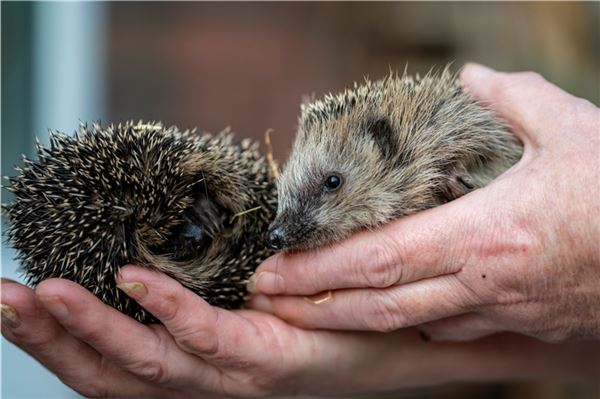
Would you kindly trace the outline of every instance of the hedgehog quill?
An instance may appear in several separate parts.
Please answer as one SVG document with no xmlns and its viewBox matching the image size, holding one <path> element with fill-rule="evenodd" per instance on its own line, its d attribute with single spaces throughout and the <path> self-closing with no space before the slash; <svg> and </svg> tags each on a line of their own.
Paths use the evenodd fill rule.
<svg viewBox="0 0 600 399">
<path fill-rule="evenodd" d="M 261 261 L 272 253 L 264 239 L 264 232 L 273 217 L 277 201 L 274 180 L 266 161 L 258 151 L 258 144 L 245 139 L 236 144 L 233 134 L 227 130 L 216 135 L 198 134 L 152 123 L 146 124 L 129 122 L 106 127 L 82 125 L 75 137 L 52 132 L 49 147 L 38 145 L 38 160 L 25 160 L 18 176 L 11 178 L 9 190 L 15 194 L 14 202 L 4 207 L 9 217 L 8 239 L 17 252 L 23 271 L 32 286 L 49 277 L 67 278 L 82 285 L 106 303 L 143 322 L 155 321 L 152 316 L 116 288 L 115 277 L 120 267 L 128 263 L 134 263 L 166 273 L 214 305 L 226 308 L 237 308 L 242 304 L 247 280 Z"/>
<path fill-rule="evenodd" d="M 277 183 L 279 200 L 277 215 L 268 232 L 268 239 L 272 247 L 279 250 L 309 249 L 340 240 L 363 228 L 372 228 L 402 216 L 443 204 L 487 184 L 519 160 L 522 153 L 522 145 L 493 112 L 478 103 L 460 88 L 455 76 L 447 68 L 442 72 L 415 79 L 405 73 L 401 77 L 392 75 L 385 79 L 365 84 L 302 106 L 298 130 L 291 154 Z"/>
</svg>

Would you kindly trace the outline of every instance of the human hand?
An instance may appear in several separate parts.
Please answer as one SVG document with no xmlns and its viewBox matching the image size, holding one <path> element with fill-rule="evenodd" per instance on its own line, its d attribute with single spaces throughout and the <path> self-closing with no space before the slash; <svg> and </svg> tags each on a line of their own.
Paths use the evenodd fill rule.
<svg viewBox="0 0 600 399">
<path fill-rule="evenodd" d="M 336 395 L 363 392 L 384 392 L 408 387 L 425 386 L 451 381 L 490 381 L 539 378 L 562 379 L 573 381 L 594 381 L 600 378 L 600 343 L 545 344 L 525 337 L 499 335 L 467 344 L 422 342 L 416 330 L 410 329 L 386 334 L 355 332 L 307 331 L 293 327 L 270 315 L 254 311 L 229 311 L 213 308 L 169 277 L 137 267 L 129 267 L 124 269 L 119 282 L 128 282 L 130 295 L 162 321 L 164 325 L 143 325 L 105 305 L 83 288 L 66 280 L 54 279 L 42 282 L 35 292 L 17 283 L 2 281 L 2 335 L 37 359 L 73 389 L 88 397 L 186 398 L 207 397 L 252 397 L 293 393 Z"/>
<path fill-rule="evenodd" d="M 164 325 L 143 325 L 105 305 L 82 287 L 67 280 L 53 279 L 42 282 L 35 291 L 14 282 L 2 280 L 2 335 L 33 356 L 53 372 L 66 384 L 87 397 L 141 397 L 180 398 L 211 397 L 255 397 L 276 394 L 312 393 L 323 394 L 389 390 L 403 387 L 435 384 L 465 376 L 455 368 L 445 370 L 457 359 L 453 349 L 445 349 L 421 342 L 417 331 L 404 331 L 393 334 L 306 331 L 291 326 L 268 314 L 250 310 L 232 312 L 214 308 L 167 276 L 138 267 L 125 267 L 119 279 L 132 297 L 161 321 Z M 422 356 L 428 357 L 432 362 L 417 363 Z"/>
<path fill-rule="evenodd" d="M 466 65 L 461 74 L 461 81 L 472 94 L 507 120 L 524 145 L 524 154 L 521 161 L 489 185 L 447 204 L 395 221 L 377 231 L 363 232 L 335 245 L 311 252 L 275 255 L 260 265 L 250 288 L 258 294 L 248 303 L 251 307 L 272 313 L 298 326 L 314 328 L 389 331 L 416 325 L 436 340 L 469 340 L 501 331 L 513 331 L 548 341 L 558 341 L 579 337 L 600 338 L 600 254 L 598 249 L 600 200 L 599 192 L 600 112 L 593 104 L 570 95 L 533 73 L 499 73 L 479 65 Z M 302 297 L 318 295 L 310 300 Z"/>
</svg>

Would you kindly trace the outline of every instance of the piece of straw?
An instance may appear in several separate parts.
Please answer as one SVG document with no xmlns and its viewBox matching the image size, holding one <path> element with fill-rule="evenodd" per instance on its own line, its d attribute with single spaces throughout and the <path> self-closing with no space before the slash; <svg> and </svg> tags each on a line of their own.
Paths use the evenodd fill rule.
<svg viewBox="0 0 600 399">
<path fill-rule="evenodd" d="M 270 128 L 266 130 L 264 138 L 267 149 L 266 155 L 267 161 L 271 169 L 273 175 L 276 180 L 278 178 L 280 173 L 276 163 L 274 160 L 273 153 L 272 143 L 271 142 L 270 135 L 272 131 L 274 130 Z"/>
<path fill-rule="evenodd" d="M 332 299 L 333 299 L 333 294 L 331 290 L 329 290 L 324 298 L 314 300 L 308 297 L 306 297 L 302 298 L 307 302 L 315 305 L 319 305 Z"/>
<path fill-rule="evenodd" d="M 231 218 L 229 223 L 232 223 L 236 218 L 249 213 L 252 212 L 256 211 L 262 208 L 261 206 L 259 206 L 246 210 L 242 211 L 233 215 Z"/>
</svg>

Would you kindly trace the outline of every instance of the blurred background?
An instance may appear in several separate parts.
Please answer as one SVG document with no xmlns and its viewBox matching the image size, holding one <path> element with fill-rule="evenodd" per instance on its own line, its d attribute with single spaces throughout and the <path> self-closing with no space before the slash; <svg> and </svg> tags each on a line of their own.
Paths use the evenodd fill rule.
<svg viewBox="0 0 600 399">
<path fill-rule="evenodd" d="M 470 59 L 506 71 L 535 70 L 559 86 L 598 105 L 600 101 L 599 2 L 535 3 L 160 3 L 1 3 L 1 154 L 2 176 L 11 175 L 22 154 L 32 155 L 36 138 L 45 144 L 48 128 L 72 133 L 81 121 L 119 122 L 130 119 L 151 121 L 215 132 L 229 125 L 238 135 L 262 141 L 266 130 L 271 127 L 275 156 L 283 164 L 289 152 L 302 96 L 338 91 L 365 77 L 380 78 L 392 70 L 426 73 L 431 67 L 442 67 L 452 61 L 455 70 Z M 599 386 L 540 383 L 458 385 L 408 392 L 400 397 L 421 398 L 600 398 Z M 43 368 L 3 339 L 2 344 L 2 398 L 78 398 Z M 19 279 L 12 252 L 2 244 L 2 276 Z M 10 193 L 2 190 L 2 202 L 10 202 Z"/>
</svg>

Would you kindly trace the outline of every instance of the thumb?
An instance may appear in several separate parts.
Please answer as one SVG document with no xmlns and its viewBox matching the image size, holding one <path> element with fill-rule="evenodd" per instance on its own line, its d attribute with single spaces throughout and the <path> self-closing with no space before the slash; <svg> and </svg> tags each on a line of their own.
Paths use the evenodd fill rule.
<svg viewBox="0 0 600 399">
<path fill-rule="evenodd" d="M 360 232 L 339 243 L 312 251 L 287 254 L 278 254 L 265 261 L 257 270 L 249 286 L 249 292 L 271 295 L 313 295 L 323 291 L 357 288 L 382 288 L 409 283 L 423 279 L 454 273 L 459 270 L 464 263 L 462 246 L 466 244 L 474 226 L 470 222 L 473 210 L 477 205 L 472 200 L 481 193 L 473 193 L 447 204 L 405 217 L 374 230 Z"/>
<path fill-rule="evenodd" d="M 543 134 L 554 131 L 561 125 L 560 115 L 564 114 L 564 100 L 573 97 L 547 81 L 540 75 L 534 72 L 503 73 L 479 64 L 467 63 L 460 72 L 460 80 L 465 90 L 471 94 L 478 100 L 487 105 L 503 119 L 508 122 L 514 134 L 518 136 L 526 145 L 536 145 Z"/>
</svg>

